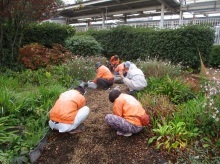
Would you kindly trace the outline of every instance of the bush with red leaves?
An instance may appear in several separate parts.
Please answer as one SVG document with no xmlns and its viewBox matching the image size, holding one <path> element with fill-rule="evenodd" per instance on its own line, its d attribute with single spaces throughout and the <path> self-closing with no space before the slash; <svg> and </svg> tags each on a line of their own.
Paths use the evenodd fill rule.
<svg viewBox="0 0 220 164">
<path fill-rule="evenodd" d="M 59 44 L 54 44 L 52 48 L 51 49 L 37 43 L 33 43 L 33 44 L 26 45 L 19 50 L 19 61 L 27 68 L 34 70 L 47 67 L 49 65 L 56 65 L 61 64 L 65 62 L 72 57 L 72 53 L 67 50 Z"/>
</svg>

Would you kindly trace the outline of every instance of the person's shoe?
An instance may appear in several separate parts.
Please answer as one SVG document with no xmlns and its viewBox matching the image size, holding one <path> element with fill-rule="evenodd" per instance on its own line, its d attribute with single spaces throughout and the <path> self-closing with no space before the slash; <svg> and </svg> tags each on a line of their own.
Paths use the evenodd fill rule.
<svg viewBox="0 0 220 164">
<path fill-rule="evenodd" d="M 103 88 L 103 90 L 109 90 L 111 88 L 109 87 L 105 87 L 107 88 Z"/>
<path fill-rule="evenodd" d="M 77 128 L 70 131 L 69 132 L 70 134 L 74 134 L 78 133 L 83 132 L 85 128 L 83 124 L 82 124 L 77 127 Z"/>
<path fill-rule="evenodd" d="M 120 86 L 118 85 L 112 89 L 117 90 L 121 91 L 120 90 Z"/>
<path fill-rule="evenodd" d="M 123 133 L 119 131 L 117 131 L 117 135 L 121 135 L 127 137 L 128 137 L 132 135 L 132 133 Z"/>
</svg>

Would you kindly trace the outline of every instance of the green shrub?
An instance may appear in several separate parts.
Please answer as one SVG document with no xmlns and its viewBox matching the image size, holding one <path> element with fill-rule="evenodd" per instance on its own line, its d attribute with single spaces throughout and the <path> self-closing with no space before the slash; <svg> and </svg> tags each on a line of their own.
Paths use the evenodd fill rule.
<svg viewBox="0 0 220 164">
<path fill-rule="evenodd" d="M 214 45 L 212 48 L 211 52 L 211 56 L 210 63 L 209 64 L 213 67 L 220 67 L 220 45 Z"/>
<path fill-rule="evenodd" d="M 89 56 L 100 55 L 102 51 L 102 48 L 100 44 L 91 36 L 85 36 L 81 35 L 83 36 L 75 36 L 68 38 L 65 42 L 66 47 L 70 50 L 73 54 L 81 56 Z"/>
<path fill-rule="evenodd" d="M 25 29 L 24 34 L 24 36 L 22 41 L 22 45 L 24 45 L 34 43 L 38 43 L 48 47 L 51 47 L 54 43 L 58 43 L 59 44 L 64 45 L 65 40 L 66 38 L 74 35 L 75 33 L 75 28 L 72 26 L 66 25 L 62 25 L 57 23 L 53 23 L 45 22 L 46 23 L 39 24 L 33 23 L 35 24 L 31 24 Z"/>
</svg>

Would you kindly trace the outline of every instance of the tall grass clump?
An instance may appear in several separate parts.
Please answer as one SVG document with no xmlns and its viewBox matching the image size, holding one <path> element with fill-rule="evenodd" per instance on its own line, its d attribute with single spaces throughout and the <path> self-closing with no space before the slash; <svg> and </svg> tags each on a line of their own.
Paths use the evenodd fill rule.
<svg viewBox="0 0 220 164">
<path fill-rule="evenodd" d="M 156 95 L 163 94 L 161 95 L 166 95 L 170 100 L 172 103 L 177 104 L 185 102 L 195 97 L 195 95 L 191 89 L 183 82 L 177 78 L 170 78 L 168 75 L 161 78 L 157 78 L 151 77 L 148 79 L 148 87 L 145 89 L 152 94 Z"/>
<path fill-rule="evenodd" d="M 56 77 L 51 75 L 49 71 L 43 70 L 32 71 L 28 70 L 21 72 L 13 72 L 9 71 L 1 72 L 0 81 L 1 82 L 0 87 L 0 119 L 0 141 L 5 141 L 0 143 L 1 150 L 0 153 L 0 162 L 17 163 L 28 163 L 28 153 L 45 134 L 48 130 L 48 118 L 49 120 L 48 112 L 61 92 L 65 91 L 67 89 L 63 83 L 54 83 L 54 81 L 57 81 Z"/>
<path fill-rule="evenodd" d="M 204 125 L 208 122 L 208 118 L 209 119 L 205 113 L 205 109 L 203 106 L 203 105 L 206 100 L 207 99 L 203 96 L 197 96 L 199 97 L 190 100 L 184 103 L 177 106 L 177 110 L 178 109 L 174 114 L 173 121 L 176 122 L 185 122 L 186 124 L 187 129 L 192 131 L 196 129 L 199 126 L 203 124 Z"/>
<path fill-rule="evenodd" d="M 106 58 L 102 57 L 93 57 L 95 58 L 87 57 L 80 57 L 73 60 L 71 61 L 65 66 L 68 67 L 68 72 L 70 76 L 77 80 L 81 80 L 86 81 L 94 79 L 96 74 L 95 65 L 96 62 L 100 62 L 104 65 L 106 61 Z"/>
<path fill-rule="evenodd" d="M 162 77 L 168 75 L 171 77 L 179 77 L 183 72 L 181 70 L 181 66 L 179 65 L 173 65 L 169 62 L 161 61 L 155 60 L 157 59 L 151 60 L 152 59 L 148 59 L 144 61 L 138 61 L 136 62 L 138 67 L 143 71 L 146 77 Z"/>
</svg>

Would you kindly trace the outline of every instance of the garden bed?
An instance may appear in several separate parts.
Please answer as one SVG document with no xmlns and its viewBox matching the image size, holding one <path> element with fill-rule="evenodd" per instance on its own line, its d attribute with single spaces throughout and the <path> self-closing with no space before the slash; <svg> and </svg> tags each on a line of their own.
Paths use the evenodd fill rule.
<svg viewBox="0 0 220 164">
<path fill-rule="evenodd" d="M 89 164 L 108 163 L 137 163 L 141 164 L 154 163 L 165 163 L 169 161 L 175 162 L 176 157 L 171 154 L 164 152 L 160 152 L 152 148 L 147 148 L 147 139 L 153 136 L 149 136 L 148 128 L 144 129 L 141 133 L 132 135 L 131 137 L 127 137 L 117 136 L 115 131 L 108 127 L 104 120 L 105 115 L 111 112 L 112 105 L 108 99 L 109 90 L 95 90 L 87 89 L 86 97 L 87 101 L 87 105 L 90 107 L 91 111 L 90 115 L 84 124 L 86 128 L 84 132 L 77 134 L 70 134 L 66 133 L 62 134 L 56 131 L 52 131 L 48 138 L 48 143 L 39 159 L 34 163 L 42 164 L 51 163 L 55 164 L 64 163 L 85 163 Z M 123 92 L 125 92 L 126 87 L 122 84 L 119 84 Z M 115 87 L 118 84 L 114 84 Z"/>
</svg>

